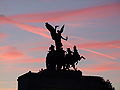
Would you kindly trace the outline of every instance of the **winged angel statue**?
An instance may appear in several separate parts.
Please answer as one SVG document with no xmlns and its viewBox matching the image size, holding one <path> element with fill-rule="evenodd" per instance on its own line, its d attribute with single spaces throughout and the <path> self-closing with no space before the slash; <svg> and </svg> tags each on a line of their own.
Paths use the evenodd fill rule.
<svg viewBox="0 0 120 90">
<path fill-rule="evenodd" d="M 50 32 L 52 39 L 55 41 L 56 49 L 57 50 L 61 49 L 62 45 L 63 46 L 61 42 L 61 38 L 62 39 L 67 41 L 68 37 L 65 38 L 61 35 L 63 31 L 64 27 L 64 24 L 61 29 L 56 31 L 57 27 L 60 27 L 58 26 L 54 26 L 56 27 L 51 26 L 47 21 L 45 24 L 46 27 Z"/>
</svg>

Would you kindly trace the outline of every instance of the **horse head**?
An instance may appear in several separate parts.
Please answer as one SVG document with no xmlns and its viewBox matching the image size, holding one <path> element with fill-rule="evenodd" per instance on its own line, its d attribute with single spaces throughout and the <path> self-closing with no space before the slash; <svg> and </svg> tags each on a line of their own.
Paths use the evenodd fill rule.
<svg viewBox="0 0 120 90">
<path fill-rule="evenodd" d="M 82 59 L 82 58 L 85 59 L 87 59 L 83 56 L 79 57 Z"/>
</svg>

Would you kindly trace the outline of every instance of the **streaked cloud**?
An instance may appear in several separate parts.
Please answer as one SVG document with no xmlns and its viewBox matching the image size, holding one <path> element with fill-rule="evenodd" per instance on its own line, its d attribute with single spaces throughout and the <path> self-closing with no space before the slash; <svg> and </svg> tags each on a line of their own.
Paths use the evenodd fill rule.
<svg viewBox="0 0 120 90">
<path fill-rule="evenodd" d="M 40 51 L 47 51 L 48 49 L 48 47 L 46 47 L 40 46 L 42 47 L 38 47 L 30 48 L 27 50 L 25 50 L 29 52 Z"/>
<path fill-rule="evenodd" d="M 78 46 L 82 48 L 93 49 L 97 49 L 110 48 L 108 49 L 115 48 L 119 48 L 120 46 L 120 41 L 119 40 L 115 40 L 113 41 L 108 41 L 104 42 L 106 41 L 98 42 L 94 42 L 82 44 L 78 44 Z"/>
<path fill-rule="evenodd" d="M 1 33 L 0 31 L 0 42 L 6 41 L 4 40 L 10 35 L 3 33 Z"/>
<path fill-rule="evenodd" d="M 21 64 L 28 64 L 37 63 L 41 63 L 45 62 L 45 58 L 39 58 L 27 57 L 23 57 L 25 58 L 17 59 L 13 59 L 11 60 L 7 59 L 6 63 Z"/>
<path fill-rule="evenodd" d="M 42 31 L 40 28 L 39 31 L 37 27 L 37 29 L 34 27 L 24 24 L 19 23 L 15 21 L 10 22 L 12 23 L 24 30 L 37 34 L 47 38 L 49 38 L 51 37 L 44 32 L 45 30 Z M 103 56 L 108 58 L 115 59 L 117 58 L 111 56 L 100 53 L 95 51 L 83 48 L 79 48 L 79 49 L 93 53 L 95 53 L 95 54 Z M 8 19 L 8 21 L 12 21 L 10 20 Z M 68 44 L 67 42 L 68 46 L 70 43 Z M 35 32 L 35 30 L 36 30 L 36 31 Z"/>
<path fill-rule="evenodd" d="M 5 38 L 8 36 L 8 35 L 4 33 L 0 33 L 0 39 Z"/>
<path fill-rule="evenodd" d="M 80 47 L 81 46 L 77 45 L 78 49 L 81 50 L 85 51 L 99 55 L 107 58 L 116 60 L 117 58 L 110 56 L 106 54 L 101 53 L 94 50 L 89 49 Z M 72 42 L 68 42 L 66 43 L 70 46 L 74 46 L 72 44 Z M 99 49 L 99 48 L 98 47 L 98 49 Z"/>
<path fill-rule="evenodd" d="M 98 65 L 94 65 L 87 67 L 87 66 L 83 68 L 84 67 L 77 68 L 83 71 L 92 72 L 102 72 L 109 71 L 118 70 L 119 71 L 120 70 L 120 66 L 117 64 L 112 64 L 108 65 L 104 64 L 106 65 L 102 64 L 104 65 L 100 65 L 96 64 Z"/>
<path fill-rule="evenodd" d="M 0 46 L 0 61 L 1 79 L 6 80 L 10 79 L 11 80 L 15 79 L 15 75 L 17 79 L 18 73 L 24 73 L 28 71 L 33 71 L 38 72 L 41 68 L 45 68 L 45 58 L 50 44 L 55 42 L 51 38 L 48 30 L 43 25 L 43 23 L 48 22 L 52 23 L 65 24 L 67 29 L 64 33 L 67 33 L 69 38 L 67 42 L 65 41 L 61 41 L 64 45 L 64 50 L 69 47 L 72 49 L 73 46 L 76 45 L 80 54 L 86 57 L 86 59 L 81 61 L 76 67 L 80 70 L 82 70 L 83 74 L 87 73 L 89 75 L 92 73 L 99 75 L 111 76 L 110 80 L 111 78 L 115 84 L 117 79 L 117 84 L 119 87 L 119 82 L 120 60 L 119 62 L 120 56 L 120 50 L 119 52 L 120 44 L 119 36 L 120 10 L 120 2 L 112 0 L 108 1 L 101 0 L 103 1 L 97 1 L 93 2 L 94 0 L 87 2 L 82 1 L 82 3 L 78 3 L 71 0 L 68 5 L 67 1 L 58 3 L 59 2 L 55 0 L 54 5 L 51 1 L 51 6 L 53 4 L 48 10 L 47 6 L 48 2 L 40 4 L 35 1 L 31 1 L 29 3 L 23 0 L 20 0 L 19 2 L 10 3 L 8 1 L 4 0 L 2 6 L 0 6 L 2 11 L 0 17 L 0 24 L 1 28 L 0 33 L 0 41 L 3 41 Z M 17 90 L 14 85 L 12 89 L 10 85 L 15 83 L 14 82 L 4 81 L 0 81 L 0 90 Z M 67 5 L 62 8 L 58 6 L 63 3 Z M 74 5 L 77 4 L 74 8 L 71 4 Z M 26 5 L 28 5 L 26 9 L 24 6 Z M 22 5 L 24 9 L 20 9 Z M 36 26 L 41 25 L 41 23 L 43 27 Z M 24 1 L 25 5 L 23 5 L 23 1 Z M 50 1 L 46 0 L 44 1 Z M 112 73 L 112 75 L 109 74 Z M 10 39 L 9 37 L 10 34 Z M 62 35 L 65 36 L 67 35 Z"/>
<path fill-rule="evenodd" d="M 37 34 L 43 36 L 47 38 L 50 38 L 50 36 L 44 33 L 47 31 L 47 30 L 43 28 L 37 27 L 36 27 L 29 25 L 21 23 L 18 22 L 6 17 L 7 16 L 2 16 L 2 19 L 8 23 L 13 24 L 23 30 Z"/>
<path fill-rule="evenodd" d="M 0 49 L 1 50 L 0 55 L 1 60 L 3 61 L 6 60 L 4 61 L 9 60 L 7 61 L 11 60 L 14 60 L 22 58 L 28 56 L 24 54 L 26 53 L 24 53 L 16 48 L 17 47 L 9 46 L 1 46 Z"/>
<path fill-rule="evenodd" d="M 71 21 L 75 21 L 75 22 L 79 20 L 79 21 L 88 20 L 99 18 L 105 18 L 111 16 L 118 16 L 120 15 L 119 11 L 120 5 L 120 3 L 113 3 L 111 4 L 103 5 L 94 7 L 82 8 L 83 9 L 70 10 L 60 11 L 52 12 L 44 13 L 28 14 L 18 15 L 10 16 L 9 18 L 17 20 L 20 20 L 22 22 L 56 22 Z"/>
<path fill-rule="evenodd" d="M 25 55 L 21 52 L 17 51 L 10 51 L 12 52 L 7 52 L 0 54 L 1 59 L 2 59 L 6 60 L 4 59 L 9 60 L 10 58 L 10 60 L 14 59 L 23 58 L 24 56 Z"/>
<path fill-rule="evenodd" d="M 14 64 L 20 63 L 18 64 L 23 63 L 37 63 L 35 62 L 40 63 L 45 61 L 45 58 L 35 58 L 31 56 L 28 55 L 28 51 L 29 52 L 32 50 L 32 52 L 34 52 L 34 48 L 30 49 L 30 51 L 27 50 L 27 51 L 22 51 L 15 47 L 11 46 L 1 46 L 0 49 L 0 58 L 1 60 L 0 61 L 5 62 L 7 64 L 11 63 Z M 35 49 L 36 51 L 36 48 Z"/>
</svg>

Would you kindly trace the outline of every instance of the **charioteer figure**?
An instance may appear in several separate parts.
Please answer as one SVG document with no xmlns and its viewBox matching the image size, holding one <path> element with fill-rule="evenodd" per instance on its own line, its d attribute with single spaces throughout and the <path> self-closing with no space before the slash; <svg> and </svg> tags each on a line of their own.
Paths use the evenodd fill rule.
<svg viewBox="0 0 120 90">
<path fill-rule="evenodd" d="M 49 49 L 46 59 L 46 67 L 48 70 L 52 70 L 52 71 L 56 70 L 56 65 L 55 60 L 56 52 L 54 48 L 54 45 L 51 45 L 49 48 Z"/>
</svg>

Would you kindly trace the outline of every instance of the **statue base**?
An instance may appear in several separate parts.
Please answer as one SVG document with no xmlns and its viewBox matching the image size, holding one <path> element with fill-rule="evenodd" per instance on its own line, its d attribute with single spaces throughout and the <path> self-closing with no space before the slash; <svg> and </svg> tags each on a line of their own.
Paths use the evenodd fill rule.
<svg viewBox="0 0 120 90">
<path fill-rule="evenodd" d="M 82 76 L 82 72 L 80 71 L 75 71 L 71 70 L 67 71 L 61 70 L 63 71 L 53 71 L 43 70 L 37 73 L 33 73 L 30 71 L 27 73 L 19 77 L 18 78 L 18 90 L 114 90 L 112 89 L 107 89 L 106 84 L 106 83 L 102 77 L 94 76 Z"/>
</svg>

